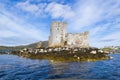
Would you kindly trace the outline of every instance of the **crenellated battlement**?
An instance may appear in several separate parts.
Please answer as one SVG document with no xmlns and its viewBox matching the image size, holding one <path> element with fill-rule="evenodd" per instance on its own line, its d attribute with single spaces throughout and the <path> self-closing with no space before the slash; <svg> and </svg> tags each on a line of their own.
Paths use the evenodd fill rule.
<svg viewBox="0 0 120 80">
<path fill-rule="evenodd" d="M 63 26 L 67 26 L 67 23 L 65 22 L 55 22 L 55 21 L 51 23 L 51 27 L 57 26 L 58 27 Z"/>
</svg>

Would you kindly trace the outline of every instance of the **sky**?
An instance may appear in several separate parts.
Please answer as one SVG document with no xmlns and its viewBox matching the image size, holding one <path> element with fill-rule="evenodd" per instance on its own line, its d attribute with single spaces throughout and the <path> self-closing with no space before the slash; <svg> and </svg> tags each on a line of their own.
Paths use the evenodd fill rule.
<svg viewBox="0 0 120 80">
<path fill-rule="evenodd" d="M 53 21 L 63 21 L 67 22 L 67 31 L 70 33 L 80 33 L 85 31 L 89 31 L 89 40 L 90 46 L 95 47 L 114 46 L 120 46 L 120 0 L 0 0 L 0 46 L 13 46 L 24 45 L 40 41 L 44 41 L 49 39 L 48 38 L 50 34 L 50 23 Z"/>
</svg>

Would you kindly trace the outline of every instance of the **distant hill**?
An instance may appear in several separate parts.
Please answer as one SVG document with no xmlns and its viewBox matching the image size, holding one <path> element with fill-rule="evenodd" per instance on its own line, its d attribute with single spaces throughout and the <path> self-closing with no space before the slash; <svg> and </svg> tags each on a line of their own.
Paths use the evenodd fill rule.
<svg viewBox="0 0 120 80">
<path fill-rule="evenodd" d="M 0 50 L 17 50 L 25 48 L 34 48 L 47 47 L 48 45 L 48 41 L 41 41 L 39 42 L 33 43 L 28 45 L 20 46 L 11 46 L 13 47 L 7 46 L 0 46 Z"/>
</svg>

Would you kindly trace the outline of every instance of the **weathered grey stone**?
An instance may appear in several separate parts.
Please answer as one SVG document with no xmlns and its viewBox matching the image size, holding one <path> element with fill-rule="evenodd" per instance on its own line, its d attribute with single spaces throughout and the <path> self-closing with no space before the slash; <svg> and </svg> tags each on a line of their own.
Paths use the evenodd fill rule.
<svg viewBox="0 0 120 80">
<path fill-rule="evenodd" d="M 44 52 L 47 52 L 47 50 L 44 50 Z"/>
<path fill-rule="evenodd" d="M 48 49 L 48 52 L 52 52 L 52 49 Z"/>
<path fill-rule="evenodd" d="M 96 54 L 97 52 L 94 50 L 89 53 L 93 54 Z"/>
<path fill-rule="evenodd" d="M 61 47 L 65 45 L 63 44 L 65 40 L 65 36 L 67 32 L 66 31 L 66 25 L 68 25 L 64 22 L 52 22 L 51 27 L 49 39 L 49 47 L 58 47 L 62 46 Z"/>
<path fill-rule="evenodd" d="M 67 23 L 65 22 L 52 22 L 51 27 L 49 39 L 49 47 L 67 47 L 72 48 L 76 47 L 85 48 L 89 47 L 88 37 L 89 33 L 90 32 L 85 31 L 87 32 L 79 33 L 71 34 L 73 33 L 67 33 L 66 29 Z"/>
<path fill-rule="evenodd" d="M 98 50 L 98 52 L 103 53 L 105 51 L 101 50 Z"/>
<path fill-rule="evenodd" d="M 39 53 L 40 52 L 44 52 L 44 49 L 40 49 Z"/>
<path fill-rule="evenodd" d="M 74 49 L 74 51 L 78 51 L 78 49 Z"/>
</svg>

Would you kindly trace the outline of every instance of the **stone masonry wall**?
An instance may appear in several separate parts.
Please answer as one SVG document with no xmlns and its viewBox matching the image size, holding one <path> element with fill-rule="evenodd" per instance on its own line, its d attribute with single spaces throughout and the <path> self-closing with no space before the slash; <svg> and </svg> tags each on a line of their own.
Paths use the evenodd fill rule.
<svg viewBox="0 0 120 80">
<path fill-rule="evenodd" d="M 83 32 L 85 33 L 74 33 L 76 34 L 67 33 L 66 39 L 67 45 L 67 47 L 74 48 L 75 47 L 79 47 L 83 48 L 84 47 L 88 47 L 89 46 L 88 39 L 88 32 Z"/>
<path fill-rule="evenodd" d="M 67 33 L 66 28 L 67 24 L 64 22 L 52 22 L 51 25 L 50 33 L 49 40 L 49 47 L 71 47 L 69 48 L 79 47 L 83 48 L 86 47 L 84 48 L 89 47 L 88 36 L 89 36 L 89 32 L 77 33 L 73 34 L 71 33 Z"/>
<path fill-rule="evenodd" d="M 65 44 L 63 44 L 65 40 L 65 36 L 67 32 L 66 33 L 66 28 L 67 24 L 64 22 L 52 22 L 50 32 L 51 32 L 49 38 L 49 47 L 54 47 L 61 46 L 61 47 Z"/>
</svg>

